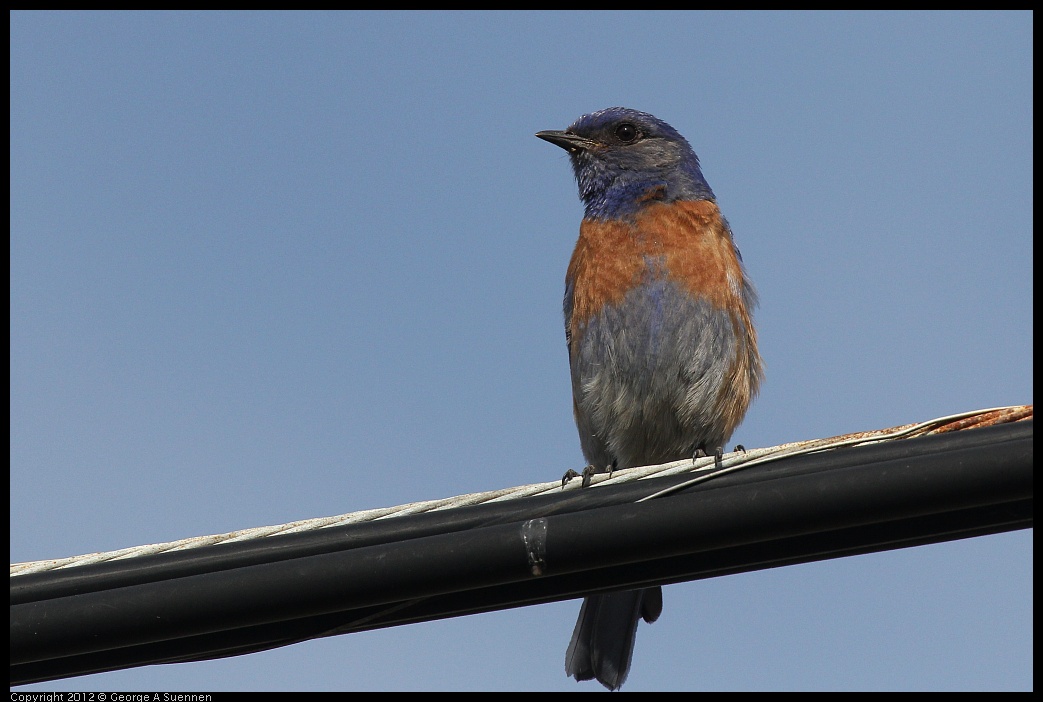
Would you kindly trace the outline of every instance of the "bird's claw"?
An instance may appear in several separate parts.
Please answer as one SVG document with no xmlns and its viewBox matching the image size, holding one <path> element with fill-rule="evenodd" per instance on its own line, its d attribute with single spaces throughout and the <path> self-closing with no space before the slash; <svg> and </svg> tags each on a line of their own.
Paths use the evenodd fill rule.
<svg viewBox="0 0 1043 702">
<path fill-rule="evenodd" d="M 714 466 L 716 470 L 722 468 L 723 451 L 723 447 L 718 446 L 715 450 L 714 455 Z M 700 445 L 696 449 L 692 458 L 693 462 L 699 458 L 709 456 L 704 445 Z"/>
<path fill-rule="evenodd" d="M 581 474 L 570 468 L 565 473 L 562 478 L 561 483 L 562 489 L 569 482 L 573 479 L 580 476 Z M 586 473 L 586 467 L 583 472 Z"/>
<path fill-rule="evenodd" d="M 574 469 L 569 469 L 564 475 L 562 479 L 562 488 L 575 477 L 582 477 L 582 482 L 581 487 L 585 488 L 590 486 L 593 474 L 608 472 L 610 477 L 616 466 L 614 462 L 612 465 L 607 468 L 598 469 L 593 465 L 588 465 L 584 467 L 581 473 L 577 473 Z"/>
</svg>

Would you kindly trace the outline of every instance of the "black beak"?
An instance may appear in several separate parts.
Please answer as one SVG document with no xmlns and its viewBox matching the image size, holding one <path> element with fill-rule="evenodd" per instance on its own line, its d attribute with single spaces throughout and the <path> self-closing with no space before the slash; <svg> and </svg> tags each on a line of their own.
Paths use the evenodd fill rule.
<svg viewBox="0 0 1043 702">
<path fill-rule="evenodd" d="M 551 130 L 537 132 L 535 136 L 560 147 L 572 153 L 582 149 L 588 149 L 595 145 L 593 141 L 588 139 L 565 131 Z"/>
</svg>

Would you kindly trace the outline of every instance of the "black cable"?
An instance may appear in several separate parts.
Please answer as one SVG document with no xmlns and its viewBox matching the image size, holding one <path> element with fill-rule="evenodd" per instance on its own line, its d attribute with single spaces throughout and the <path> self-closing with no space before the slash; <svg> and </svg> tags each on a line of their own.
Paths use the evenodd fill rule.
<svg viewBox="0 0 1043 702">
<path fill-rule="evenodd" d="M 1032 527 L 1032 419 L 1022 422 L 794 457 L 734 472 L 654 500 L 635 504 L 635 500 L 689 478 L 677 476 L 318 530 L 11 578 L 11 681 L 19 684 L 155 663 L 239 655 L 312 638 L 571 598 L 596 591 L 668 583 Z"/>
</svg>

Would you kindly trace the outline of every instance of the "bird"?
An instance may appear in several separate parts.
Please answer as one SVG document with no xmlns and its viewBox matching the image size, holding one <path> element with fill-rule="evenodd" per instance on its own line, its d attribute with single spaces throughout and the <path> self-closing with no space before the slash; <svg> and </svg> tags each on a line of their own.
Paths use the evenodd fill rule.
<svg viewBox="0 0 1043 702">
<path fill-rule="evenodd" d="M 742 420 L 763 379 L 764 369 L 751 316 L 758 299 L 731 232 L 689 142 L 671 125 L 647 112 L 612 106 L 580 117 L 564 130 L 539 131 L 536 136 L 567 151 L 584 208 L 578 239 L 566 272 L 563 306 L 575 420 L 584 457 L 583 487 L 593 474 L 714 454 L 719 464 L 724 445 Z M 586 596 L 566 653 L 566 673 L 578 681 L 595 679 L 610 690 L 620 689 L 629 674 L 639 619 L 652 624 L 663 611 L 662 590 L 659 586 Z M 562 482 L 579 475 L 571 470 Z"/>
</svg>

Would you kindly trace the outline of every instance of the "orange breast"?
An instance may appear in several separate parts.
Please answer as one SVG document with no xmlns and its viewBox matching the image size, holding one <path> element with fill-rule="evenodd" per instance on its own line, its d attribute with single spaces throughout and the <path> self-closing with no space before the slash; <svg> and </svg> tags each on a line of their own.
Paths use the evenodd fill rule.
<svg viewBox="0 0 1043 702">
<path fill-rule="evenodd" d="M 566 276 L 573 289 L 572 312 L 573 324 L 582 323 L 607 305 L 618 304 L 625 294 L 649 275 L 665 275 L 684 285 L 693 295 L 703 298 L 722 309 L 742 308 L 742 272 L 729 231 L 716 204 L 709 201 L 682 201 L 671 203 L 651 203 L 631 221 L 584 221 Z"/>
</svg>

